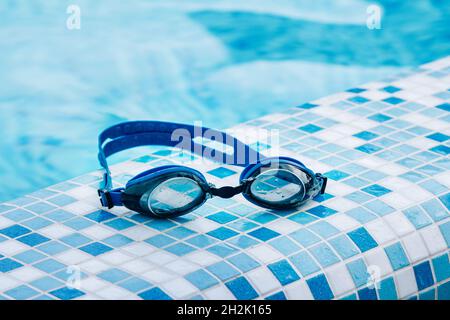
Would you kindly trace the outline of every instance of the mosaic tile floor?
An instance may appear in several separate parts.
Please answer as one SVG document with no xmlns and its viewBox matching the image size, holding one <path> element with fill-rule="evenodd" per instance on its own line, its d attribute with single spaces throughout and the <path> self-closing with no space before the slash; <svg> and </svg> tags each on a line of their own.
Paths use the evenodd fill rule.
<svg viewBox="0 0 450 320">
<path fill-rule="evenodd" d="M 239 197 L 227 200 L 215 198 L 193 213 L 173 220 L 156 220 L 119 208 L 101 211 L 96 193 L 100 172 L 88 174 L 0 205 L 0 299 L 314 299 L 450 299 L 450 266 L 449 257 L 450 235 L 450 160 L 450 57 L 424 66 L 412 73 L 355 88 L 235 127 L 250 132 L 256 129 L 279 130 L 282 155 L 296 156 L 316 172 L 324 172 L 329 178 L 327 193 L 298 210 L 290 212 L 274 212 L 255 207 Z M 235 168 L 201 161 L 166 149 L 159 149 L 153 153 L 112 167 L 115 180 L 123 183 L 144 169 L 169 163 L 187 163 L 199 169 L 216 185 L 236 184 L 239 171 Z M 259 143 L 268 152 L 273 146 Z"/>
</svg>

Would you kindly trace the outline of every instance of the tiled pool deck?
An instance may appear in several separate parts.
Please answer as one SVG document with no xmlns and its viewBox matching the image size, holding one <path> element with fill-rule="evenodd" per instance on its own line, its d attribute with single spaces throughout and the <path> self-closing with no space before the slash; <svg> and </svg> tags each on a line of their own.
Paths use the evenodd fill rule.
<svg viewBox="0 0 450 320">
<path fill-rule="evenodd" d="M 359 87 L 237 126 L 249 132 L 259 128 L 279 130 L 282 154 L 295 156 L 317 172 L 324 172 L 330 179 L 326 194 L 295 212 L 270 212 L 253 206 L 239 197 L 227 200 L 214 198 L 195 212 L 173 220 L 156 220 L 122 209 L 100 210 L 96 191 L 101 173 L 88 174 L 0 205 L 0 299 L 263 299 L 450 299 L 450 191 L 450 57 L 423 66 L 414 73 Z M 124 182 L 147 168 L 169 163 L 183 163 L 190 159 L 162 148 L 154 153 L 112 167 L 115 181 Z M 196 159 L 191 165 L 200 169 L 215 185 L 236 184 L 239 172 L 236 168 L 215 164 L 208 166 Z M 76 281 L 79 270 L 81 281 Z"/>
</svg>

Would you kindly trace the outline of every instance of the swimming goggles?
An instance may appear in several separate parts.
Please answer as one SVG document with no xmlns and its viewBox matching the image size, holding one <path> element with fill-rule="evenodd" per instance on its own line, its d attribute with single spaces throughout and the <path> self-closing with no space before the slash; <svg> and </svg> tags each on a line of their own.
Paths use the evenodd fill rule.
<svg viewBox="0 0 450 320">
<path fill-rule="evenodd" d="M 298 160 L 286 157 L 266 157 L 237 139 L 223 132 L 207 128 L 182 124 L 154 121 L 130 121 L 111 126 L 99 135 L 99 150 L 98 157 L 100 164 L 104 169 L 102 188 L 98 190 L 101 204 L 105 207 L 124 206 L 131 210 L 154 217 L 167 218 L 183 215 L 196 209 L 212 197 L 230 198 L 241 193 L 249 202 L 261 207 L 277 210 L 294 209 L 313 197 L 324 193 L 327 179 L 319 173 L 314 173 Z M 111 155 L 130 148 L 149 145 L 159 145 L 179 148 L 220 163 L 243 167 L 238 186 L 226 186 L 217 188 L 206 179 L 199 171 L 185 166 L 175 165 L 167 165 L 154 168 L 141 173 L 129 180 L 124 188 L 112 188 L 111 173 L 106 160 Z M 199 136 L 203 142 L 206 136 L 234 149 L 232 154 L 195 142 Z"/>
</svg>

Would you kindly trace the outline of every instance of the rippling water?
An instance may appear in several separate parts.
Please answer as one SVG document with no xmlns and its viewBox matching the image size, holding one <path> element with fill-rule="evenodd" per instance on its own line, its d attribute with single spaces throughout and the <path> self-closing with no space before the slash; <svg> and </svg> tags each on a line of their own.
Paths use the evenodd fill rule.
<svg viewBox="0 0 450 320">
<path fill-rule="evenodd" d="M 365 25 L 367 1 L 286 0 L 206 1 L 184 0 L 137 1 L 103 0 L 92 1 L 32 0 L 1 0 L 0 8 L 0 200 L 9 199 L 51 184 L 97 168 L 96 153 L 96 136 L 102 128 L 123 120 L 148 119 L 189 122 L 201 119 L 205 125 L 220 128 L 285 108 L 369 81 L 381 78 L 450 54 L 449 1 L 377 1 L 385 8 L 381 30 L 368 30 Z M 68 4 L 78 4 L 81 10 L 81 30 L 68 30 L 66 26 Z"/>
</svg>

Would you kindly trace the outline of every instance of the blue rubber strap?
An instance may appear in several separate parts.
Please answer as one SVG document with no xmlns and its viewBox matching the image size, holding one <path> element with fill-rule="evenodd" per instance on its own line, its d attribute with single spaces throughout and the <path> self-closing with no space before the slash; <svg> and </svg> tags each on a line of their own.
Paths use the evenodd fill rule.
<svg viewBox="0 0 450 320">
<path fill-rule="evenodd" d="M 182 149 L 216 161 L 227 164 L 245 167 L 250 164 L 264 159 L 263 155 L 237 139 L 223 132 L 203 127 L 197 127 L 190 125 L 156 121 L 131 121 L 118 124 L 105 129 L 99 136 L 98 144 L 99 148 L 98 158 L 101 166 L 105 169 L 104 177 L 103 189 L 107 190 L 111 190 L 112 186 L 110 171 L 106 159 L 110 156 L 121 151 L 140 146 L 153 145 L 157 145 L 173 147 L 180 147 L 180 140 L 173 141 L 174 135 L 174 131 L 178 129 L 184 129 L 177 132 L 177 137 L 184 140 L 189 139 L 189 148 L 182 147 Z M 205 137 L 205 133 L 210 136 L 226 145 L 233 147 L 233 154 L 222 153 L 221 151 L 197 143 L 191 140 L 197 137 Z"/>
</svg>

